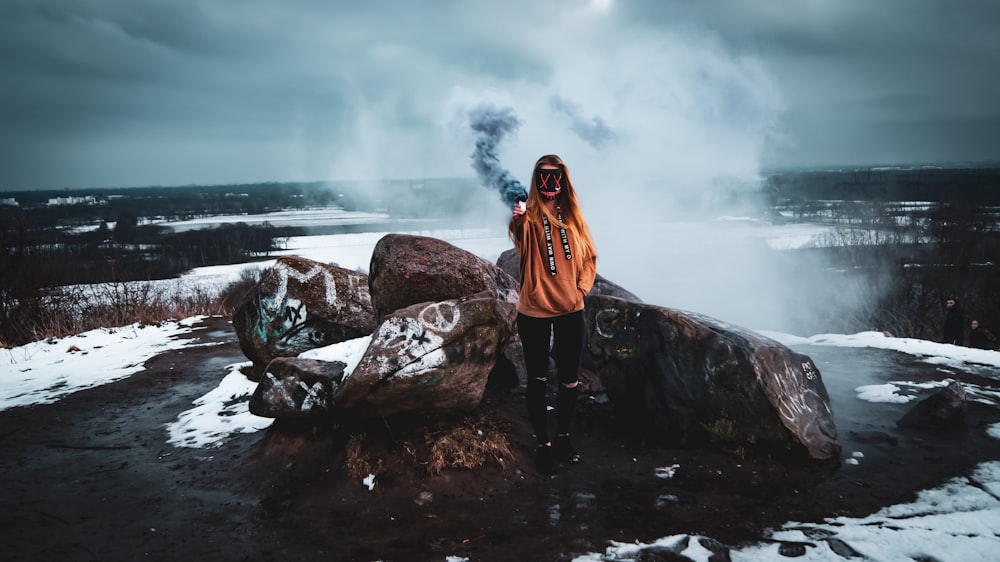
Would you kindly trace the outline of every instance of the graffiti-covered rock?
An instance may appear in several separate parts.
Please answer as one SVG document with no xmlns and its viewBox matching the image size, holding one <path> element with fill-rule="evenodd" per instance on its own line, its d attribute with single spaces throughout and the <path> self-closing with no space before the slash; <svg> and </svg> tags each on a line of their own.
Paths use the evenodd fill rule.
<svg viewBox="0 0 1000 562">
<path fill-rule="evenodd" d="M 367 275 L 299 257 L 280 257 L 274 266 L 264 271 L 256 289 L 235 309 L 233 323 L 243 353 L 257 365 L 264 366 L 277 357 L 293 357 L 304 351 L 371 334 L 375 326 L 374 314 L 368 290 Z"/>
<path fill-rule="evenodd" d="M 472 410 L 481 400 L 491 371 L 501 350 L 513 333 L 516 313 L 514 304 L 499 300 L 489 291 L 468 297 L 416 304 L 396 311 L 382 321 L 374 333 L 368 348 L 351 374 L 335 392 L 334 400 L 338 407 L 349 408 L 369 416 L 385 416 L 408 413 L 432 414 Z"/>
<path fill-rule="evenodd" d="M 700 315 L 603 296 L 588 296 L 585 311 L 588 324 L 587 346 L 608 394 L 619 410 L 649 436 L 677 445 L 713 444 L 729 447 L 764 447 L 824 460 L 839 458 L 840 449 L 828 394 L 813 360 L 759 334 Z"/>
<path fill-rule="evenodd" d="M 498 267 L 469 252 L 442 240 L 429 237 L 400 234 L 388 234 L 378 241 L 373 251 L 368 278 L 372 303 L 378 320 L 382 320 L 394 311 L 417 303 L 441 301 L 463 297 L 487 291 L 500 300 L 511 303 L 517 303 L 517 286 L 515 281 Z"/>
<path fill-rule="evenodd" d="M 249 411 L 257 416 L 276 418 L 304 418 L 327 414 L 333 412 L 332 395 L 339 386 L 344 376 L 345 363 L 338 361 L 326 361 L 297 358 L 276 358 L 268 364 L 249 402 Z"/>
</svg>

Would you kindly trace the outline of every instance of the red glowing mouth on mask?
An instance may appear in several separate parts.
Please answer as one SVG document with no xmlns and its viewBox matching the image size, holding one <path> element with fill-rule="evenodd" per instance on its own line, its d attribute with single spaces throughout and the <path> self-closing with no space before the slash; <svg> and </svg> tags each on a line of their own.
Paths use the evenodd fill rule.
<svg viewBox="0 0 1000 562">
<path fill-rule="evenodd" d="M 538 190 L 541 195 L 549 199 L 554 199 L 562 190 L 563 175 L 561 170 L 547 170 L 543 169 L 537 171 L 536 180 L 536 185 Z"/>
</svg>

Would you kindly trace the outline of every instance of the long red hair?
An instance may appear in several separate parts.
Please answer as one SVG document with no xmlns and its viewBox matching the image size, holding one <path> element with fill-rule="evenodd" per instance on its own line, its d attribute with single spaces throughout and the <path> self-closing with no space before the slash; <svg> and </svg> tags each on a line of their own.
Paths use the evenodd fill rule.
<svg viewBox="0 0 1000 562">
<path fill-rule="evenodd" d="M 541 156 L 534 166 L 531 176 L 531 184 L 526 205 L 525 219 L 540 224 L 544 215 L 554 225 L 564 227 L 575 242 L 572 246 L 574 256 L 581 258 L 587 255 L 597 256 L 589 228 L 580 209 L 568 169 L 560 157 L 553 154 Z M 557 216 L 550 212 L 538 192 L 537 178 L 539 169 L 544 165 L 556 166 L 563 172 L 563 189 L 556 197 L 556 202 L 563 220 L 559 222 Z M 523 251 L 520 246 L 522 241 L 515 231 L 514 221 L 510 221 L 509 234 L 519 255 Z"/>
</svg>

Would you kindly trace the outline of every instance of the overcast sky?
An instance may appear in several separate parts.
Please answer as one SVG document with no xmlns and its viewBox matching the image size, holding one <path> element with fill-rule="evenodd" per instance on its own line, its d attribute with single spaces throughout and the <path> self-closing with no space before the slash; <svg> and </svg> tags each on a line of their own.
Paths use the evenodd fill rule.
<svg viewBox="0 0 1000 562">
<path fill-rule="evenodd" d="M 1000 2 L 993 0 L 703 0 L 348 0 L 3 0 L 0 9 L 0 190 L 348 179 L 474 176 L 468 160 L 474 140 L 466 120 L 469 110 L 485 103 L 513 109 L 522 126 L 500 146 L 502 162 L 523 178 L 539 154 L 557 151 L 576 170 L 614 178 L 624 167 L 676 178 L 710 175 L 752 176 L 762 168 L 981 161 L 1000 157 Z"/>
</svg>

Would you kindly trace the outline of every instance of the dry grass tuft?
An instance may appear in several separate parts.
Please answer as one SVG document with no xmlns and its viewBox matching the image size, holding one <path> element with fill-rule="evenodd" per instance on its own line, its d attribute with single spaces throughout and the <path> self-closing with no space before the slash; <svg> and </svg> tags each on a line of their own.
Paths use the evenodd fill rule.
<svg viewBox="0 0 1000 562">
<path fill-rule="evenodd" d="M 353 481 L 360 481 L 372 474 L 376 474 L 382 468 L 382 461 L 373 462 L 364 450 L 365 434 L 362 433 L 351 436 L 346 445 L 346 458 L 345 462 L 347 470 Z"/>
<path fill-rule="evenodd" d="M 505 473 L 515 468 L 515 459 L 502 421 L 481 415 L 442 424 L 437 422 L 435 431 L 415 431 L 401 440 L 393 439 L 394 445 L 387 451 L 389 468 L 393 470 L 402 469 L 402 463 L 423 467 L 429 475 L 436 476 L 449 469 L 473 470 L 493 465 Z M 370 474 L 378 476 L 387 466 L 382 458 L 372 461 L 372 451 L 381 450 L 378 442 L 371 441 L 365 433 L 355 433 L 349 437 L 345 445 L 345 463 L 347 471 L 352 479 L 361 480 Z"/>
<path fill-rule="evenodd" d="M 148 282 L 116 282 L 66 287 L 39 291 L 34 295 L 18 298 L 6 293 L 0 294 L 0 347 L 13 347 L 34 341 L 65 337 L 98 328 L 109 328 L 133 324 L 156 325 L 169 320 L 178 320 L 199 315 L 213 316 L 230 315 L 245 295 L 254 288 L 259 277 L 259 271 L 251 270 L 217 294 L 198 287 L 185 287 L 179 282 L 172 288 Z"/>
<path fill-rule="evenodd" d="M 231 283 L 225 288 L 221 292 L 217 300 L 218 305 L 223 308 L 230 314 L 251 294 L 257 290 L 262 277 L 266 270 L 254 268 L 244 268 L 241 272 L 239 278 Z"/>
<path fill-rule="evenodd" d="M 513 455 L 505 432 L 488 420 L 474 420 L 470 419 L 455 427 L 429 435 L 427 439 L 430 446 L 429 458 L 426 464 L 428 471 L 435 475 L 448 468 L 473 469 L 489 464 L 494 464 L 505 472 L 513 466 Z"/>
</svg>

